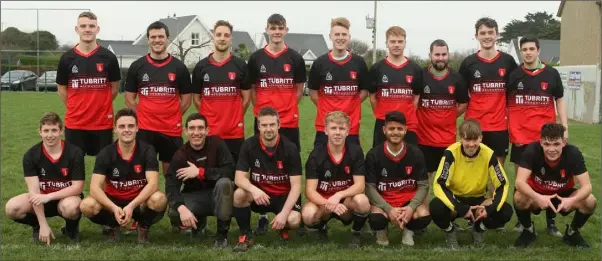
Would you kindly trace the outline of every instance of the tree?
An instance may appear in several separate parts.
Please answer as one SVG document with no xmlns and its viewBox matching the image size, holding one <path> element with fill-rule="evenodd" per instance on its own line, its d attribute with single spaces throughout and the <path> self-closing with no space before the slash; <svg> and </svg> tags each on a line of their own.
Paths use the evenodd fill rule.
<svg viewBox="0 0 602 261">
<path fill-rule="evenodd" d="M 369 67 L 370 67 L 375 63 L 372 59 L 373 55 L 373 52 L 374 51 L 370 50 L 365 53 L 364 58 L 368 66 Z M 382 60 L 387 55 L 387 51 L 383 49 L 376 49 L 376 61 Z"/>
<path fill-rule="evenodd" d="M 246 61 L 248 60 L 251 54 L 249 49 L 247 48 L 246 44 L 242 43 L 235 48 L 234 47 L 233 54 L 236 56 Z"/>
<path fill-rule="evenodd" d="M 199 39 L 199 44 L 195 45 L 190 44 L 192 40 L 192 39 L 189 38 L 183 39 L 179 37 L 172 41 L 172 44 L 176 47 L 175 51 L 172 51 L 172 55 L 176 56 L 179 59 L 186 64 L 186 59 L 188 55 L 189 55 L 191 50 L 198 49 L 205 47 L 210 45 L 211 41 L 211 39 Z M 198 57 L 199 59 L 202 57 Z"/>
<path fill-rule="evenodd" d="M 9 27 L 0 33 L 0 47 L 4 50 L 10 49 L 11 50 L 23 50 L 28 49 L 31 44 L 31 38 L 28 33 L 23 32 L 18 29 L 14 27 Z"/>
<path fill-rule="evenodd" d="M 58 42 L 54 34 L 51 33 L 47 31 L 39 31 L 39 50 L 55 50 L 59 47 Z M 37 31 L 35 31 L 29 34 L 32 40 L 31 40 L 29 48 L 32 50 L 36 50 L 37 46 Z"/>
<path fill-rule="evenodd" d="M 349 40 L 348 47 L 351 52 L 352 53 L 356 55 L 363 56 L 367 52 L 369 48 L 368 44 L 362 41 L 355 39 Z"/>
<path fill-rule="evenodd" d="M 68 51 L 73 48 L 73 45 L 69 44 L 62 44 L 64 45 L 59 45 L 61 46 L 57 49 L 60 51 L 64 52 Z"/>
<path fill-rule="evenodd" d="M 503 30 L 500 34 L 500 37 L 497 42 L 509 43 L 511 40 L 521 36 L 530 36 L 540 38 L 538 39 L 556 40 L 560 40 L 560 21 L 556 19 L 554 15 L 546 12 L 537 12 L 535 13 L 529 13 L 526 15 L 524 20 L 520 20 L 514 19 L 509 23 L 504 26 Z"/>
</svg>

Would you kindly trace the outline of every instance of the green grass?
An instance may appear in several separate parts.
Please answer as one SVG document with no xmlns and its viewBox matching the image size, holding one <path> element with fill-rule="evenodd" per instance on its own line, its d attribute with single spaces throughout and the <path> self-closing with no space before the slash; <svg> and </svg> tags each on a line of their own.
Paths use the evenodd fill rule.
<svg viewBox="0 0 602 261">
<path fill-rule="evenodd" d="M 516 220 L 515 216 L 506 226 L 507 232 L 487 231 L 486 236 L 487 247 L 478 251 L 466 247 L 454 253 L 446 249 L 443 234 L 434 224 L 429 225 L 427 234 L 415 238 L 416 246 L 412 248 L 400 246 L 401 233 L 390 227 L 389 232 L 391 243 L 389 247 L 380 247 L 366 234 L 366 245 L 357 250 L 349 250 L 344 248 L 350 229 L 334 219 L 330 224 L 330 244 L 318 244 L 312 234 L 301 238 L 294 233 L 290 245 L 280 246 L 275 232 L 271 231 L 266 236 L 258 237 L 254 248 L 243 254 L 232 253 L 231 248 L 223 250 L 211 250 L 212 240 L 208 239 L 198 242 L 188 242 L 186 236 L 170 233 L 167 215 L 151 229 L 151 244 L 141 246 L 135 243 L 135 235 L 126 236 L 119 244 L 108 244 L 100 232 L 100 226 L 94 224 L 84 217 L 81 221 L 81 243 L 72 246 L 59 230 L 64 221 L 58 217 L 49 220 L 57 239 L 49 248 L 31 243 L 31 228 L 11 221 L 6 216 L 2 207 L 1 234 L 1 258 L 5 260 L 76 259 L 112 260 L 127 259 L 178 259 L 257 260 L 336 259 L 368 259 L 372 260 L 395 259 L 430 260 L 448 259 L 457 260 L 525 260 L 600 260 L 600 211 L 596 211 L 582 230 L 583 235 L 593 248 L 586 250 L 575 250 L 564 245 L 560 239 L 546 235 L 544 215 L 534 217 L 539 238 L 530 248 L 522 250 L 511 247 L 518 234 L 510 230 Z M 64 116 L 64 109 L 56 93 L 1 93 L 1 193 L 3 206 L 10 198 L 26 191 L 21 163 L 24 152 L 40 139 L 37 132 L 39 118 L 45 111 L 54 111 Z M 594 186 L 593 194 L 600 199 L 600 125 L 592 125 L 572 123 L 570 127 L 570 140 L 583 151 Z M 300 120 L 302 143 L 302 160 L 306 159 L 312 148 L 315 132 L 314 126 L 315 108 L 306 96 L 300 106 Z M 364 103 L 361 127 L 361 142 L 366 153 L 371 145 L 374 120 L 368 103 Z M 459 232 L 460 243 L 465 246 L 471 244 L 470 232 Z M 238 233 L 238 227 L 233 219 L 229 239 L 232 246 Z M 562 230 L 572 220 L 571 216 L 557 218 L 557 225 Z M 250 112 L 245 119 L 247 135 L 252 134 L 252 116 Z M 93 157 L 86 157 L 86 166 L 88 181 L 94 162 Z M 505 166 L 510 179 L 514 178 L 513 164 L 506 162 Z M 114 109 L 125 107 L 121 94 L 114 102 Z M 215 232 L 215 218 L 209 218 L 209 229 Z M 256 224 L 257 218 L 253 215 L 252 226 Z M 464 221 L 458 220 L 459 224 L 465 225 Z M 88 193 L 88 183 L 84 192 Z"/>
</svg>

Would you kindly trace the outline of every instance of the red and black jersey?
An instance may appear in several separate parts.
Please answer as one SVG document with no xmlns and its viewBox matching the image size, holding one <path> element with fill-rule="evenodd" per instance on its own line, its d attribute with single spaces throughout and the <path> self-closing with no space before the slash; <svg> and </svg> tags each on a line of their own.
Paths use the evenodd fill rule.
<svg viewBox="0 0 602 261">
<path fill-rule="evenodd" d="M 550 162 L 546 160 L 542 146 L 539 142 L 534 142 L 529 144 L 521 156 L 519 163 L 520 167 L 531 170 L 532 172 L 527 182 L 532 189 L 541 194 L 550 195 L 572 189 L 574 186 L 574 177 L 583 174 L 587 171 L 583 155 L 578 148 L 572 145 L 568 144 L 563 148 L 560 158 L 557 162 Z"/>
<path fill-rule="evenodd" d="M 364 155 L 361 147 L 353 143 L 346 142 L 343 153 L 343 157 L 337 162 L 331 154 L 327 144 L 321 144 L 315 147 L 310 154 L 306 163 L 306 179 L 317 179 L 318 183 L 317 192 L 322 196 L 327 199 L 337 192 L 342 191 L 350 187 L 354 184 L 353 175 L 361 176 L 365 176 L 364 159 Z"/>
<path fill-rule="evenodd" d="M 242 105 L 241 90 L 250 90 L 250 85 L 244 83 L 247 71 L 247 66 L 245 61 L 237 57 L 230 55 L 226 60 L 219 62 L 214 60 L 211 54 L 197 63 L 192 73 L 192 80 L 195 92 L 201 95 L 201 103 L 199 112 L 208 119 L 209 135 L 216 135 L 223 139 L 233 139 L 244 138 L 244 115 Z"/>
<path fill-rule="evenodd" d="M 59 158 L 55 159 L 50 156 L 45 149 L 42 142 L 35 145 L 26 152 L 23 158 L 23 169 L 25 177 L 33 177 L 37 176 L 39 180 L 40 194 L 47 194 L 58 191 L 71 186 L 73 181 L 85 180 L 85 171 L 84 154 L 82 150 L 78 147 L 62 141 L 62 152 Z"/>
<path fill-rule="evenodd" d="M 400 155 L 396 157 L 392 156 L 387 150 L 385 142 L 373 148 L 367 153 L 365 162 L 366 168 L 366 182 L 375 184 L 378 192 L 387 203 L 394 207 L 402 207 L 414 197 L 418 187 L 418 182 L 428 180 L 428 176 L 425 166 L 425 162 L 423 154 L 419 148 L 411 144 L 406 143 Z"/>
<path fill-rule="evenodd" d="M 558 72 L 555 68 L 545 65 L 542 69 L 532 70 L 528 70 L 523 67 L 514 71 L 509 78 L 507 100 L 509 116 L 509 129 L 510 141 L 515 144 L 526 144 L 540 140 L 541 127 L 546 123 L 556 122 L 555 100 L 563 97 L 563 86 Z"/>
<path fill-rule="evenodd" d="M 393 111 L 400 111 L 406 116 L 408 129 L 412 131 L 416 131 L 418 127 L 418 122 L 413 102 L 414 96 L 418 94 L 421 87 L 422 74 L 422 70 L 415 62 L 408 60 L 404 63 L 398 66 L 389 62 L 387 57 L 372 66 L 370 70 L 371 86 L 370 93 L 376 93 L 377 104 L 374 113 L 376 119 L 384 120 L 386 113 Z"/>
<path fill-rule="evenodd" d="M 146 174 L 147 171 L 158 171 L 158 163 L 155 150 L 153 147 L 142 141 L 136 140 L 134 151 L 129 159 L 123 158 L 117 141 L 107 146 L 101 150 L 97 156 L 93 173 L 97 174 L 106 175 L 106 180 L 105 193 L 117 199 L 124 200 L 132 200 L 139 194 L 147 183 Z"/>
<path fill-rule="evenodd" d="M 361 115 L 361 108 L 360 91 L 363 90 L 369 91 L 371 82 L 367 65 L 362 57 L 351 54 L 344 60 L 338 62 L 332 55 L 330 51 L 315 60 L 310 70 L 308 84 L 308 88 L 312 90 L 317 90 L 319 97 L 317 107 L 317 116 L 315 121 L 316 131 L 323 132 L 325 127 L 325 118 L 328 113 L 334 111 L 343 111 L 351 118 L 350 135 L 359 135 Z"/>
<path fill-rule="evenodd" d="M 178 59 L 169 54 L 166 59 L 160 60 L 156 60 L 152 58 L 147 54 L 132 63 L 128 71 L 127 81 L 125 89 L 128 92 L 133 92 L 138 94 L 139 101 L 136 110 L 138 118 L 138 124 L 140 129 L 159 132 L 169 136 L 180 137 L 182 132 L 182 113 L 180 107 L 180 95 L 191 93 L 192 89 L 190 74 L 185 64 Z"/>
<path fill-rule="evenodd" d="M 57 84 L 67 86 L 67 105 L 65 119 L 65 126 L 70 129 L 89 130 L 101 130 L 113 128 L 113 118 L 112 91 L 111 82 L 116 82 L 121 80 L 120 70 L 118 61 L 115 55 L 109 50 L 99 45 L 92 51 L 87 54 L 82 53 L 78 50 L 76 46 L 62 55 L 58 64 L 56 80 Z"/>
<path fill-rule="evenodd" d="M 286 46 L 284 50 L 275 54 L 268 51 L 267 46 L 258 50 L 251 55 L 248 61 L 248 73 L 246 81 L 248 85 L 255 84 L 256 99 L 253 110 L 255 117 L 263 107 L 270 106 L 277 110 L 279 115 L 281 127 L 288 128 L 298 128 L 299 113 L 297 99 L 297 91 L 295 87 L 295 83 L 302 83 L 306 82 L 306 75 L 305 62 L 303 58 L 297 51 L 290 49 Z"/>
<path fill-rule="evenodd" d="M 419 139 L 419 144 L 434 147 L 447 147 L 456 142 L 456 130 L 457 104 L 462 103 L 467 103 L 469 99 L 466 83 L 462 78 L 460 74 L 449 69 L 447 74 L 441 77 L 437 77 L 430 72 L 429 67 L 423 69 L 423 86 L 420 90 L 420 97 L 416 114 L 419 121 L 419 125 L 417 135 Z"/>
<path fill-rule="evenodd" d="M 480 123 L 483 131 L 503 131 L 508 129 L 507 124 L 506 91 L 506 86 L 511 72 L 518 67 L 513 57 L 506 53 L 499 51 L 493 59 L 486 59 L 480 56 L 478 52 L 467 57 L 463 61 L 460 67 L 459 72 L 467 83 L 470 95 L 470 99 L 465 116 L 466 119 L 475 119 Z"/>
<path fill-rule="evenodd" d="M 256 186 L 270 196 L 274 196 L 287 195 L 291 189 L 289 176 L 294 176 L 301 175 L 302 169 L 300 155 L 295 144 L 282 135 L 278 135 L 276 146 L 272 148 L 267 148 L 263 143 L 260 135 L 255 135 L 244 141 L 241 148 L 236 170 L 241 171 L 249 172 L 251 183 Z"/>
</svg>

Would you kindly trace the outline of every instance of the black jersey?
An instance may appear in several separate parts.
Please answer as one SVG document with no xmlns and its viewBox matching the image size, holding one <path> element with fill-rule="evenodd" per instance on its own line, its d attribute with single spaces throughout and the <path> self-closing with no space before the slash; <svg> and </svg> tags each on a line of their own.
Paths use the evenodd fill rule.
<svg viewBox="0 0 602 261">
<path fill-rule="evenodd" d="M 366 170 L 366 182 L 375 184 L 378 191 L 385 201 L 394 207 L 401 207 L 413 198 L 418 188 L 418 182 L 428 180 L 427 172 L 425 166 L 425 162 L 423 154 L 419 148 L 411 144 L 406 143 L 400 155 L 394 158 L 387 150 L 386 146 L 387 141 L 373 148 L 367 153 L 365 162 Z"/>
<path fill-rule="evenodd" d="M 317 179 L 318 183 L 317 192 L 325 198 L 329 198 L 337 192 L 342 191 L 350 187 L 354 184 L 353 175 L 365 176 L 364 159 L 364 155 L 361 147 L 353 143 L 346 142 L 343 153 L 343 157 L 337 162 L 331 154 L 327 144 L 321 144 L 315 147 L 310 154 L 306 164 L 306 179 Z"/>
<path fill-rule="evenodd" d="M 275 148 L 270 149 L 266 148 L 258 134 L 246 139 L 242 146 L 236 168 L 239 171 L 249 172 L 251 183 L 256 186 L 270 196 L 274 196 L 287 195 L 290 190 L 290 181 L 289 176 L 294 176 L 301 175 L 302 171 L 301 161 L 299 152 L 295 144 L 282 135 L 278 135 L 277 142 Z"/>
<path fill-rule="evenodd" d="M 532 172 L 528 180 L 528 183 L 532 189 L 541 194 L 551 195 L 557 193 L 572 189 L 574 186 L 574 177 L 583 174 L 587 171 L 583 155 L 578 148 L 572 145 L 568 144 L 562 149 L 562 153 L 560 159 L 556 163 L 548 162 L 546 159 L 540 142 L 533 142 L 527 146 L 525 150 L 521 155 L 519 166 L 531 170 Z"/>
<path fill-rule="evenodd" d="M 99 45 L 92 51 L 87 54 L 82 53 L 77 50 L 77 46 L 62 54 L 57 69 L 56 84 L 67 86 L 67 102 L 65 118 L 65 126 L 70 129 L 89 130 L 97 130 L 112 129 L 113 125 L 113 102 L 111 82 L 116 82 L 121 80 L 120 70 L 118 61 L 115 55 L 109 50 Z"/>
<path fill-rule="evenodd" d="M 140 129 L 159 132 L 169 136 L 180 137 L 182 132 L 182 113 L 180 107 L 180 94 L 187 94 L 192 92 L 190 74 L 186 66 L 178 59 L 169 54 L 165 60 L 154 60 L 148 54 L 132 63 L 128 71 L 127 83 L 125 91 L 137 93 L 139 101 L 136 110 L 138 118 L 138 124 Z"/>
<path fill-rule="evenodd" d="M 251 86 L 244 82 L 247 72 L 247 65 L 245 61 L 235 56 L 230 55 L 226 60 L 219 62 L 214 60 L 212 54 L 197 63 L 192 73 L 192 77 L 194 92 L 201 95 L 201 104 L 198 112 L 207 118 L 209 130 L 209 135 L 216 135 L 223 139 L 235 139 L 244 138 L 244 115 L 242 105 L 241 90 L 249 90 Z"/>
<path fill-rule="evenodd" d="M 105 193 L 117 199 L 124 200 L 130 200 L 135 198 L 142 190 L 147 183 L 146 174 L 147 171 L 158 171 L 158 161 L 156 157 L 156 153 L 153 147 L 142 141 L 136 140 L 134 152 L 129 159 L 124 159 L 121 154 L 121 151 L 118 145 L 118 140 L 102 149 L 97 156 L 93 173 L 106 176 L 106 182 Z"/>
<path fill-rule="evenodd" d="M 53 159 L 47 152 L 44 147 L 42 141 L 30 148 L 24 155 L 23 160 L 23 169 L 25 177 L 33 177 L 37 176 L 39 180 L 40 192 L 44 194 L 55 192 L 73 185 L 71 181 L 85 180 L 85 167 L 83 151 L 78 147 L 62 141 L 62 153 L 58 159 Z"/>
</svg>

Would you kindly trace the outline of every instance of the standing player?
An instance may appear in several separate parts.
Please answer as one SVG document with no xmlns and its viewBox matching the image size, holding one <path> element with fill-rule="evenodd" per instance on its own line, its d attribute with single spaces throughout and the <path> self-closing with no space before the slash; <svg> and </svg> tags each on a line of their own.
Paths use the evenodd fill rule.
<svg viewBox="0 0 602 261">
<path fill-rule="evenodd" d="M 430 48 L 430 56 L 431 64 L 423 70 L 422 88 L 418 91 L 420 96 L 417 100 L 417 117 L 420 123 L 418 127 L 418 136 L 419 146 L 423 153 L 425 158 L 426 168 L 429 174 L 429 179 L 433 172 L 437 170 L 440 161 L 447 147 L 456 142 L 456 118 L 463 114 L 466 110 L 469 99 L 467 88 L 465 82 L 460 74 L 451 70 L 448 66 L 449 52 L 448 46 L 444 40 L 438 39 L 431 43 Z"/>
<path fill-rule="evenodd" d="M 81 216 L 79 206 L 83 192 L 85 175 L 84 155 L 81 149 L 76 146 L 62 141 L 60 137 L 63 131 L 63 124 L 59 116 L 55 112 L 44 113 L 40 121 L 39 131 L 42 141 L 30 148 L 23 157 L 23 169 L 28 192 L 14 197 L 6 202 L 6 215 L 16 222 L 29 225 L 33 228 L 33 238 L 34 242 L 39 240 L 49 245 L 55 237 L 47 221 L 48 217 L 60 216 L 65 220 L 66 226 L 60 230 L 75 242 L 79 241 L 79 221 Z"/>
<path fill-rule="evenodd" d="M 148 242 L 148 233 L 151 225 L 159 221 L 163 216 L 166 206 L 167 200 L 164 194 L 158 190 L 158 164 L 154 148 L 142 141 L 136 140 L 136 134 L 138 130 L 136 113 L 132 110 L 125 107 L 117 112 L 115 118 L 115 130 L 118 140 L 102 149 L 97 156 L 90 184 L 90 195 L 81 202 L 80 207 L 82 214 L 97 224 L 109 226 L 109 241 L 119 241 L 120 225 L 124 227 L 131 218 L 140 223 L 137 228 L 138 242 L 143 243 Z"/>
<path fill-rule="evenodd" d="M 185 125 L 185 132 L 189 139 L 175 154 L 167 172 L 165 188 L 168 198 L 170 207 L 169 216 L 173 227 L 184 226 L 193 230 L 191 234 L 197 234 L 203 227 L 197 226 L 197 222 L 204 219 L 206 224 L 206 216 L 217 216 L 217 234 L 213 248 L 224 248 L 228 246 L 227 238 L 232 212 L 232 197 L 234 188 L 232 180 L 234 175 L 235 164 L 225 142 L 216 136 L 207 136 L 209 130 L 207 119 L 202 115 L 195 113 L 188 116 Z"/>
<path fill-rule="evenodd" d="M 564 138 L 568 140 L 568 122 L 563 94 L 564 90 L 560 76 L 557 70 L 540 62 L 539 57 L 539 42 L 537 38 L 523 37 L 519 43 L 524 63 L 509 76 L 507 100 L 509 117 L 510 140 L 512 144 L 510 159 L 515 165 L 515 174 L 517 172 L 521 158 L 521 153 L 526 149 L 525 145 L 540 140 L 540 130 L 545 123 L 557 121 L 556 112 L 560 118 L 561 123 L 565 128 Z M 559 237 L 563 236 L 556 227 L 554 221 L 555 213 L 547 209 L 547 233 Z M 515 230 L 522 230 L 521 226 L 517 223 Z"/>
<path fill-rule="evenodd" d="M 413 235 L 415 230 L 421 230 L 427 227 L 431 220 L 427 207 L 424 202 L 429 189 L 429 182 L 425 167 L 423 154 L 416 145 L 404 142 L 404 137 L 407 130 L 405 115 L 398 111 L 392 111 L 385 115 L 384 129 L 386 141 L 372 148 L 366 155 L 366 192 L 371 204 L 370 226 L 376 231 L 376 242 L 381 245 L 389 245 L 387 230 L 389 220 L 403 230 L 402 239 L 402 244 L 412 246 L 414 245 Z"/>
<path fill-rule="evenodd" d="M 301 176 L 302 172 L 300 155 L 296 145 L 278 132 L 280 125 L 278 113 L 274 108 L 268 106 L 261 109 L 258 114 L 257 118 L 259 129 L 259 134 L 247 139 L 243 144 L 236 169 L 235 183 L 238 188 L 234 193 L 233 206 L 233 214 L 237 221 L 241 233 L 234 251 L 245 251 L 254 244 L 250 229 L 250 221 L 251 211 L 263 213 L 271 212 L 277 214 L 272 221 L 272 229 L 280 231 L 280 239 L 289 240 L 288 229 L 299 229 L 301 221 Z"/>
<path fill-rule="evenodd" d="M 322 239 L 327 241 L 327 223 L 333 217 L 339 219 L 346 226 L 353 222 L 351 239 L 349 243 L 350 247 L 359 247 L 361 243 L 360 233 L 369 214 L 370 208 L 369 200 L 364 193 L 365 183 L 364 155 L 360 146 L 346 139 L 349 133 L 350 119 L 344 112 L 334 111 L 327 114 L 325 118 L 325 134 L 328 139 L 326 143 L 321 143 L 312 150 L 306 163 L 306 182 L 305 191 L 308 202 L 303 206 L 302 213 L 304 222 L 308 227 L 319 230 Z"/>
<path fill-rule="evenodd" d="M 382 60 L 374 64 L 370 70 L 370 77 L 372 82 L 370 93 L 370 100 L 375 116 L 375 121 L 373 141 L 373 148 L 385 141 L 385 136 L 383 130 L 385 114 L 391 111 L 399 111 L 403 113 L 407 120 L 407 132 L 404 138 L 407 143 L 418 145 L 418 139 L 416 132 L 418 124 L 413 100 L 417 98 L 418 90 L 422 87 L 420 81 L 422 78 L 422 69 L 415 63 L 404 56 L 404 51 L 406 44 L 406 31 L 398 26 L 392 26 L 386 32 L 386 43 L 390 54 Z"/>
<path fill-rule="evenodd" d="M 567 245 L 586 248 L 590 247 L 579 231 L 594 212 L 596 207 L 596 200 L 592 193 L 592 187 L 589 174 L 586 167 L 583 155 L 577 147 L 566 143 L 564 136 L 565 127 L 556 123 L 545 123 L 541 129 L 540 141 L 529 144 L 521 155 L 516 181 L 516 189 L 514 195 L 514 205 L 517 216 L 523 227 L 522 232 L 515 242 L 516 247 L 526 247 L 536 239 L 534 225 L 531 221 L 531 213 L 538 214 L 544 209 L 550 209 L 565 216 L 575 211 L 571 225 L 567 224 L 563 240 Z M 579 185 L 578 189 L 574 188 L 575 178 Z"/>
<path fill-rule="evenodd" d="M 348 115 L 351 119 L 349 134 L 346 138 L 356 143 L 359 147 L 359 134 L 361 115 L 361 103 L 368 97 L 370 82 L 369 72 L 366 64 L 364 60 L 361 56 L 356 56 L 347 50 L 351 36 L 349 32 L 350 24 L 349 19 L 342 18 L 336 18 L 331 21 L 331 28 L 329 36 L 334 48 L 327 53 L 317 58 L 314 62 L 310 70 L 308 84 L 312 101 L 317 107 L 317 114 L 315 122 L 316 130 L 314 145 L 322 144 L 326 144 L 328 139 L 325 133 L 325 118 L 328 113 L 334 111 L 341 111 Z"/>
<path fill-rule="evenodd" d="M 57 70 L 56 82 L 58 86 L 58 93 L 63 103 L 66 107 L 65 124 L 65 141 L 81 148 L 87 155 L 94 156 L 104 147 L 112 143 L 113 135 L 113 107 L 112 102 L 118 93 L 121 77 L 118 60 L 111 51 L 99 45 L 95 40 L 100 28 L 97 24 L 97 16 L 90 12 L 83 12 L 78 17 L 77 25 L 75 29 L 80 39 L 78 44 L 72 49 L 66 52 L 61 56 Z"/>
</svg>

